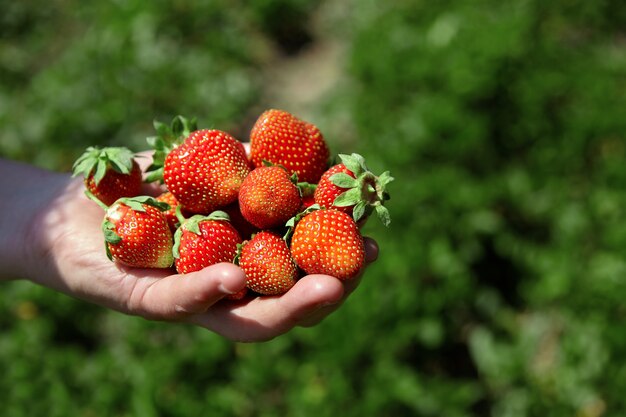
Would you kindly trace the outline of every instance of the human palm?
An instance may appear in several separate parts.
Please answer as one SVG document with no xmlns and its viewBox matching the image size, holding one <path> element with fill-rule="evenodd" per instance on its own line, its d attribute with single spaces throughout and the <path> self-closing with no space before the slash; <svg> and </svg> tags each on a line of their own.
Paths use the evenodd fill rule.
<svg viewBox="0 0 626 417">
<path fill-rule="evenodd" d="M 221 300 L 227 295 L 237 292 L 245 286 L 244 272 L 234 264 L 222 263 L 185 275 L 180 275 L 168 270 L 130 268 L 111 261 L 105 256 L 104 241 L 100 227 L 104 213 L 99 206 L 85 197 L 81 180 L 55 174 L 58 187 L 53 199 L 38 210 L 29 232 L 38 243 L 29 251 L 32 264 L 28 272 L 34 281 L 74 296 L 129 314 L 141 316 L 148 319 L 187 322 L 202 326 L 233 340 L 244 341 L 256 341 L 267 340 L 286 332 L 296 326 L 308 326 L 316 324 L 339 306 L 358 284 L 360 277 L 346 282 L 327 275 L 309 275 L 301 278 L 293 288 L 281 296 L 250 297 L 241 301 Z M 365 238 L 366 262 L 371 262 L 377 258 L 378 250 L 375 241 Z"/>
</svg>

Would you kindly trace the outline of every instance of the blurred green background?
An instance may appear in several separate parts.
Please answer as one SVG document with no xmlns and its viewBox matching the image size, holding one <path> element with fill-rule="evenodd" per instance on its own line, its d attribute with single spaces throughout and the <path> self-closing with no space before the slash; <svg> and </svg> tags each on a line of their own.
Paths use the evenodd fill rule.
<svg viewBox="0 0 626 417">
<path fill-rule="evenodd" d="M 618 0 L 519 0 L 375 1 L 371 0 L 147 1 L 0 0 L 0 155 L 64 171 L 87 145 L 125 145 L 141 151 L 155 117 L 168 122 L 175 114 L 197 115 L 201 126 L 228 130 L 244 141 L 255 118 L 267 107 L 283 108 L 319 125 L 334 152 L 362 152 L 373 171 L 391 170 L 396 180 L 391 186 L 393 224 L 388 230 L 371 221 L 365 232 L 379 240 L 381 254 L 347 304 L 317 327 L 297 330 L 264 344 L 236 344 L 196 327 L 151 322 L 114 313 L 20 281 L 2 284 L 0 302 L 0 402 L 3 415 L 10 416 L 422 416 L 623 416 L 626 411 L 626 162 L 626 3 Z"/>
</svg>

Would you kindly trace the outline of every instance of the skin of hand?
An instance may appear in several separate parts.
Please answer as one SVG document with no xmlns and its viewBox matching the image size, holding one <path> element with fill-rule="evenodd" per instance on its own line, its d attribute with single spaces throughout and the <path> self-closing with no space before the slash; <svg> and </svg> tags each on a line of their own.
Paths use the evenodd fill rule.
<svg viewBox="0 0 626 417">
<path fill-rule="evenodd" d="M 104 211 L 84 195 L 84 186 L 81 179 L 40 169 L 24 164 L 0 159 L 0 245 L 0 279 L 24 278 L 54 290 L 128 314 L 140 316 L 148 319 L 192 323 L 206 328 L 234 341 L 252 342 L 269 340 L 297 326 L 314 326 L 339 307 L 347 297 L 358 285 L 361 276 L 343 282 L 328 275 L 309 275 L 301 278 L 293 288 L 281 296 L 247 298 L 241 301 L 220 300 L 225 296 L 237 292 L 245 286 L 244 272 L 234 264 L 222 263 L 182 276 L 167 270 L 130 268 L 110 261 L 106 256 L 101 228 Z M 378 246 L 374 240 L 365 237 L 366 263 L 374 262 L 378 255 Z M 155 193 L 148 187 L 145 193 Z"/>
</svg>

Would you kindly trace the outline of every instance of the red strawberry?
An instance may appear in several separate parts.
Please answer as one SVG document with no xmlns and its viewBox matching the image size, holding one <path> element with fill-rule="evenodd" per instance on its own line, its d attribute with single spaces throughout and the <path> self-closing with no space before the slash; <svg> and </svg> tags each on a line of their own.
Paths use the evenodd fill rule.
<svg viewBox="0 0 626 417">
<path fill-rule="evenodd" d="M 240 235 L 230 223 L 227 214 L 221 211 L 216 211 L 207 216 L 195 215 L 184 221 L 178 229 L 174 237 L 175 241 L 173 251 L 175 259 L 175 265 L 178 272 L 183 274 L 200 270 L 208 266 L 222 262 L 233 262 L 237 251 L 237 245 L 242 242 Z"/>
<path fill-rule="evenodd" d="M 364 264 L 365 255 L 363 239 L 354 220 L 348 214 L 332 209 L 321 209 L 306 214 L 296 223 L 291 240 L 291 252 L 296 264 L 308 274 L 326 274 L 344 280 L 354 277 L 360 271 Z"/>
<path fill-rule="evenodd" d="M 142 178 L 141 169 L 134 159 L 134 155 L 129 149 L 121 147 L 109 147 L 105 148 L 89 147 L 75 162 L 73 166 L 73 176 L 83 175 L 86 190 L 107 206 L 112 204 L 121 197 L 132 197 L 141 194 Z"/>
<path fill-rule="evenodd" d="M 163 177 L 168 190 L 172 192 L 183 208 L 193 213 L 208 213 L 236 201 L 243 180 L 250 171 L 246 157 L 236 139 L 224 132 L 217 130 L 199 130 L 191 133 L 181 145 L 173 149 L 167 156 L 164 163 Z"/>
<path fill-rule="evenodd" d="M 166 268 L 171 266 L 173 261 L 172 248 L 172 235 L 163 212 L 168 208 L 167 204 L 157 202 L 153 197 L 141 196 L 130 198 L 121 198 L 107 209 L 102 227 L 106 243 L 107 255 L 110 259 L 129 266 L 144 268 Z"/>
<path fill-rule="evenodd" d="M 238 191 L 243 179 L 250 171 L 250 162 L 246 156 L 244 146 L 229 134 L 218 130 L 197 130 L 196 120 L 176 116 L 170 126 L 155 121 L 154 125 L 158 135 L 148 138 L 148 143 L 154 148 L 153 163 L 148 170 L 147 182 L 157 181 L 165 182 L 169 191 L 175 196 L 182 208 L 192 213 L 206 214 L 237 200 Z"/>
<path fill-rule="evenodd" d="M 273 109 L 264 112 L 256 122 L 251 131 L 250 139 L 251 145 L 251 160 L 256 167 L 262 166 L 264 161 L 283 166 L 291 173 L 297 173 L 299 180 L 316 184 L 326 168 L 330 153 L 322 135 L 317 127 L 299 119 L 287 112 Z"/>
<path fill-rule="evenodd" d="M 300 210 L 302 202 L 298 188 L 282 167 L 274 166 L 263 166 L 255 169 L 244 179 L 238 197 L 240 209 L 243 216 L 248 222 L 261 229 L 267 229 L 283 225 Z"/>
<path fill-rule="evenodd" d="M 251 290 L 264 295 L 278 295 L 286 292 L 295 285 L 298 274 L 297 267 L 293 260 L 289 249 L 284 239 L 272 232 L 262 231 L 241 245 L 237 260 L 239 265 L 246 274 L 246 285 Z"/>
<path fill-rule="evenodd" d="M 156 197 L 156 200 L 168 204 L 170 208 L 163 212 L 173 233 L 175 232 L 179 224 L 179 220 L 176 214 L 176 209 L 179 204 L 178 202 L 172 193 L 167 191 Z"/>
<path fill-rule="evenodd" d="M 323 207 L 336 209 L 353 216 L 355 221 L 367 218 L 374 210 L 384 225 L 388 226 L 391 220 L 388 210 L 383 205 L 385 201 L 389 199 L 389 195 L 386 190 L 387 184 L 393 180 L 388 171 L 378 176 L 374 175 L 366 166 L 363 157 L 358 154 L 354 153 L 350 155 L 339 155 L 342 162 L 329 168 L 321 177 L 314 194 L 315 203 Z"/>
</svg>

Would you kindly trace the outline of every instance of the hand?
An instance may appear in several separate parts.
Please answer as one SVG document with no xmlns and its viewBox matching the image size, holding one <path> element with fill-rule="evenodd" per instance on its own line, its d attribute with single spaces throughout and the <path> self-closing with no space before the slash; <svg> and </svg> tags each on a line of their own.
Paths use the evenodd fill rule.
<svg viewBox="0 0 626 417">
<path fill-rule="evenodd" d="M 315 325 L 336 309 L 357 286 L 359 277 L 344 283 L 328 275 L 311 275 L 301 278 L 291 290 L 280 296 L 251 298 L 236 302 L 222 299 L 225 295 L 237 292 L 245 286 L 245 276 L 239 267 L 226 263 L 211 266 L 200 271 L 184 275 L 173 274 L 168 270 L 129 268 L 110 261 L 105 255 L 104 242 L 100 226 L 104 214 L 101 208 L 84 196 L 82 181 L 64 175 L 50 174 L 44 197 L 47 201 L 30 205 L 36 208 L 27 228 L 29 240 L 23 255 L 25 265 L 19 272 L 24 276 L 43 285 L 124 313 L 141 316 L 148 319 L 186 322 L 196 324 L 236 341 L 257 341 L 268 340 L 288 331 L 293 327 Z M 379 252 L 374 240 L 366 239 L 366 263 L 374 262 Z"/>
</svg>

